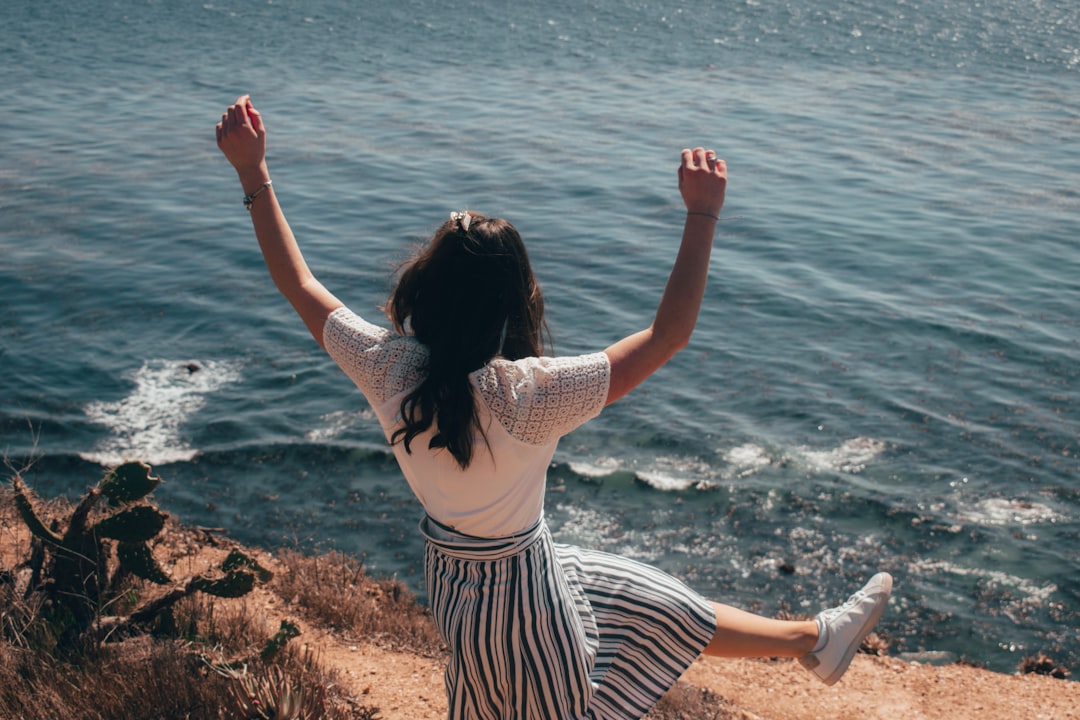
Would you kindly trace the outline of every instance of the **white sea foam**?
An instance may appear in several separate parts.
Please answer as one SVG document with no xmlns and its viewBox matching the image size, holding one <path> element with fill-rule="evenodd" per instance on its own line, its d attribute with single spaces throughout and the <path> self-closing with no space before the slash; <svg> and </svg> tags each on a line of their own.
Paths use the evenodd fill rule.
<svg viewBox="0 0 1080 720">
<path fill-rule="evenodd" d="M 716 471 L 709 464 L 695 458 L 658 456 L 652 467 L 640 470 L 635 474 L 638 479 L 657 490 L 666 491 L 680 491 L 693 488 L 700 489 L 707 489 L 714 486 Z"/>
<path fill-rule="evenodd" d="M 822 472 L 834 472 L 857 473 L 865 469 L 866 465 L 885 451 L 887 444 L 877 439 L 858 437 L 846 441 L 839 446 L 829 450 L 814 450 L 804 447 L 794 449 L 793 458 L 808 465 L 811 469 Z"/>
<path fill-rule="evenodd" d="M 728 466 L 725 475 L 729 477 L 742 478 L 753 474 L 770 465 L 772 461 L 767 452 L 763 447 L 751 443 L 747 443 L 724 452 L 724 460 Z"/>
<path fill-rule="evenodd" d="M 579 461 L 570 462 L 569 466 L 572 471 L 580 476 L 588 478 L 597 478 L 606 476 L 614 473 L 621 469 L 621 463 L 616 458 L 608 457 L 600 457 L 590 463 L 579 462 Z"/>
<path fill-rule="evenodd" d="M 206 396 L 241 378 L 239 363 L 224 361 L 193 361 L 149 360 L 130 376 L 135 386 L 128 396 L 117 402 L 90 402 L 83 411 L 91 421 L 108 427 L 113 434 L 101 442 L 93 451 L 79 454 L 85 459 L 105 465 L 113 465 L 128 459 L 137 459 L 156 464 L 190 460 L 199 452 L 190 447 L 181 432 L 182 424 L 204 406 Z"/>
<path fill-rule="evenodd" d="M 319 418 L 323 424 L 310 430 L 305 433 L 305 438 L 312 442 L 324 442 L 336 439 L 359 423 L 367 423 L 374 418 L 374 414 L 368 409 L 356 411 L 335 411 L 324 415 Z"/>
<path fill-rule="evenodd" d="M 681 491 L 691 489 L 707 489 L 716 486 L 718 480 L 727 480 L 746 477 L 760 472 L 775 462 L 767 449 L 754 443 L 746 443 L 723 452 L 724 467 L 719 468 L 695 458 L 658 456 L 650 467 L 638 469 L 635 477 L 654 488 L 663 491 Z M 859 473 L 888 447 L 884 442 L 870 438 L 858 437 L 846 441 L 837 447 L 823 451 L 801 446 L 785 453 L 785 460 L 792 460 L 817 472 L 836 472 Z M 597 468 L 573 465 L 572 468 L 584 475 L 597 476 Z M 612 465 L 601 474 L 607 474 L 617 468 L 617 461 L 611 460 Z"/>
<path fill-rule="evenodd" d="M 1045 504 L 1020 499 L 1000 498 L 986 498 L 969 507 L 963 508 L 956 515 L 962 521 L 985 525 L 1023 525 L 1060 522 L 1068 519 Z"/>
<path fill-rule="evenodd" d="M 637 474 L 638 478 L 651 487 L 658 490 L 670 492 L 687 490 L 694 486 L 697 482 L 693 478 L 681 477 L 676 477 L 669 474 L 657 471 L 642 471 Z"/>
</svg>

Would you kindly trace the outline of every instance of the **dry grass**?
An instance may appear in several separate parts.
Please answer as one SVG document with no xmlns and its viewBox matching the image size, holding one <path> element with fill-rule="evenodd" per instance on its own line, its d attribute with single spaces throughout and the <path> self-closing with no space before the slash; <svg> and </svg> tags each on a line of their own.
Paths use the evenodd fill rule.
<svg viewBox="0 0 1080 720">
<path fill-rule="evenodd" d="M 337 552 L 313 557 L 290 551 L 281 551 L 276 558 L 284 570 L 277 573 L 270 588 L 286 602 L 298 604 L 312 622 L 356 638 L 361 638 L 389 649 L 408 651 L 428 657 L 438 657 L 445 653 L 445 647 L 428 611 L 417 603 L 415 597 L 400 581 L 389 579 L 374 579 L 367 576 L 362 564 L 354 558 Z"/>
<path fill-rule="evenodd" d="M 743 720 L 747 715 L 729 701 L 706 689 L 693 686 L 680 681 L 676 683 L 652 710 L 642 720 Z"/>
<path fill-rule="evenodd" d="M 63 717 L 74 720 L 129 717 L 151 718 L 225 717 L 222 699 L 228 697 L 226 679 L 206 676 L 191 655 L 176 643 L 156 642 L 144 638 L 125 642 L 78 663 L 55 660 L 49 654 L 0 644 L 0 715 L 21 720 L 52 720 Z"/>
</svg>

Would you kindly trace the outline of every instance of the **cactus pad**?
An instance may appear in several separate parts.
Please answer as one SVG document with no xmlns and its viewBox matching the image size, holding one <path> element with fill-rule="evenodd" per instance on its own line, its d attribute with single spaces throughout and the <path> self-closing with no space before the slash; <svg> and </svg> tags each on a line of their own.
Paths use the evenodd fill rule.
<svg viewBox="0 0 1080 720">
<path fill-rule="evenodd" d="M 255 578 L 254 574 L 243 571 L 234 570 L 221 579 L 213 580 L 203 577 L 197 577 L 192 580 L 192 586 L 197 590 L 210 595 L 227 598 L 236 598 L 248 594 L 254 587 Z"/>
<path fill-rule="evenodd" d="M 120 565 L 126 570 L 139 577 L 154 583 L 163 585 L 171 582 L 171 578 L 167 575 L 154 558 L 150 548 L 143 542 L 120 542 L 117 548 L 117 555 Z"/>
<path fill-rule="evenodd" d="M 221 569 L 226 572 L 241 568 L 245 568 L 254 572 L 259 581 L 265 583 L 273 579 L 273 573 L 269 570 L 263 567 L 254 559 L 237 549 L 233 549 L 221 565 Z"/>
<path fill-rule="evenodd" d="M 136 506 L 106 518 L 95 525 L 94 530 L 100 536 L 118 540 L 122 542 L 144 542 L 156 536 L 162 529 L 167 516 L 156 508 L 149 506 Z"/>
<path fill-rule="evenodd" d="M 282 620 L 278 631 L 266 644 L 260 654 L 261 659 L 265 662 L 270 662 L 288 643 L 292 639 L 302 634 L 297 624 L 287 620 Z"/>
<path fill-rule="evenodd" d="M 44 541 L 57 545 L 62 542 L 62 538 L 47 528 L 40 520 L 35 513 L 24 483 L 19 476 L 15 475 L 12 479 L 12 485 L 16 507 L 21 517 L 33 535 Z"/>
<path fill-rule="evenodd" d="M 133 461 L 122 464 L 111 471 L 99 484 L 100 491 L 109 498 L 110 504 L 114 506 L 134 502 L 141 499 L 153 491 L 160 484 L 161 479 L 152 475 L 150 466 L 141 462 Z"/>
</svg>

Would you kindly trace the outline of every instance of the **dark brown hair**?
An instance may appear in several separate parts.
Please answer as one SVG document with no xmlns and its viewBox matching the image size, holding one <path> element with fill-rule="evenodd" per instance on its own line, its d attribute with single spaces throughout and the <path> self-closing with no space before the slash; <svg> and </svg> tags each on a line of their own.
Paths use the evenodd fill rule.
<svg viewBox="0 0 1080 720">
<path fill-rule="evenodd" d="M 542 355 L 544 330 L 542 293 L 533 275 L 524 243 L 515 228 L 506 220 L 469 213 L 467 221 L 457 214 L 438 228 L 430 241 L 405 266 L 387 302 L 387 314 L 399 333 L 411 332 L 429 351 L 425 380 L 401 401 L 400 412 L 403 425 L 392 434 L 391 443 L 403 442 L 406 452 L 411 452 L 410 444 L 419 434 L 436 427 L 428 448 L 446 448 L 464 470 L 472 460 L 474 432 L 486 437 L 480 425 L 468 375 L 499 355 L 510 360 Z"/>
</svg>

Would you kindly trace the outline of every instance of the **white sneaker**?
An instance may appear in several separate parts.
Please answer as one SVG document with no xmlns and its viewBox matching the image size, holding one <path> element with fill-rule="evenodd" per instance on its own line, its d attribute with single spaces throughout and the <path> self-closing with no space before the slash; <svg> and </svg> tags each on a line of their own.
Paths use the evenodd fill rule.
<svg viewBox="0 0 1080 720">
<path fill-rule="evenodd" d="M 872 577 L 867 584 L 840 606 L 823 611 L 815 618 L 819 629 L 819 648 L 799 659 L 800 663 L 827 685 L 834 685 L 846 671 L 864 639 L 880 619 L 887 605 L 892 588 L 892 577 L 887 573 L 881 572 Z"/>
</svg>

